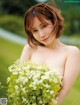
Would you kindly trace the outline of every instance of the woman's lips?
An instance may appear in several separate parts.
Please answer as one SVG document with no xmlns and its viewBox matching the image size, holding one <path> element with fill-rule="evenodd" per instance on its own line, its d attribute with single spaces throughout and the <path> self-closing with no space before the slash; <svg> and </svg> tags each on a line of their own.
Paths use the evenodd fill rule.
<svg viewBox="0 0 80 105">
<path fill-rule="evenodd" d="M 46 38 L 41 41 L 44 41 L 48 40 L 49 37 Z"/>
</svg>

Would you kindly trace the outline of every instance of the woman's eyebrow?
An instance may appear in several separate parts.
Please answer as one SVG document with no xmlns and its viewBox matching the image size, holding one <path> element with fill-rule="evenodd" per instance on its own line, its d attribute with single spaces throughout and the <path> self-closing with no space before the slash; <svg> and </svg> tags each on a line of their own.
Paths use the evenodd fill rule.
<svg viewBox="0 0 80 105">
<path fill-rule="evenodd" d="M 46 23 L 43 22 L 39 24 L 40 28 L 43 24 L 44 25 L 50 24 L 46 22 Z M 30 30 L 33 30 L 38 29 L 34 27 Z"/>
<path fill-rule="evenodd" d="M 35 30 L 37 28 L 33 28 L 30 30 Z"/>
<path fill-rule="evenodd" d="M 33 30 L 38 29 L 34 27 L 30 30 Z M 38 26 L 41 26 L 45 23 L 42 23 Z"/>
<path fill-rule="evenodd" d="M 46 22 L 47 23 L 41 23 L 40 26 L 50 24 Z"/>
</svg>

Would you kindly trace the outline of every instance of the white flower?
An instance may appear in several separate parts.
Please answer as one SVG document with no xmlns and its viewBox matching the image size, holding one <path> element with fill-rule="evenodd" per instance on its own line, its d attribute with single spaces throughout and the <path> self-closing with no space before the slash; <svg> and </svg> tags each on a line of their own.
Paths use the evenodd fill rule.
<svg viewBox="0 0 80 105">
<path fill-rule="evenodd" d="M 34 96 L 31 98 L 35 99 L 37 97 Z"/>
<path fill-rule="evenodd" d="M 33 83 L 34 85 L 39 83 L 39 82 L 36 78 Z"/>
<path fill-rule="evenodd" d="M 50 88 L 50 85 L 46 84 L 43 85 L 47 88 Z"/>
<path fill-rule="evenodd" d="M 25 77 L 19 76 L 18 80 L 21 82 L 23 82 L 24 78 Z"/>
<path fill-rule="evenodd" d="M 50 92 L 50 90 L 48 90 L 45 92 Z"/>
<path fill-rule="evenodd" d="M 16 85 L 15 88 L 17 90 L 20 88 Z"/>
<path fill-rule="evenodd" d="M 16 83 L 19 83 L 19 79 L 16 79 Z"/>
<path fill-rule="evenodd" d="M 21 89 L 23 92 L 24 94 L 26 92 L 26 88 L 25 87 Z"/>
<path fill-rule="evenodd" d="M 43 80 L 47 78 L 46 76 L 42 76 L 41 79 Z"/>
<path fill-rule="evenodd" d="M 27 81 L 28 83 L 28 79 L 26 78 L 25 77 L 23 83 L 24 85 Z"/>
<path fill-rule="evenodd" d="M 19 71 L 20 76 L 21 75 L 24 75 L 24 72 L 23 71 Z"/>
<path fill-rule="evenodd" d="M 36 86 L 33 86 L 33 89 L 36 90 L 37 89 Z"/>
<path fill-rule="evenodd" d="M 50 94 L 54 94 L 54 91 L 50 91 Z"/>
<path fill-rule="evenodd" d="M 11 71 L 11 76 L 7 79 L 8 85 L 8 96 L 11 102 L 13 102 L 14 105 L 24 104 L 25 105 L 30 105 L 30 103 L 31 102 L 32 102 L 31 104 L 34 105 L 44 105 L 50 101 L 51 102 L 55 103 L 55 105 L 56 105 L 57 101 L 56 96 L 58 93 L 58 91 L 62 88 L 60 87 L 61 85 L 61 79 L 56 70 L 56 69 L 52 68 L 54 69 L 48 67 L 48 66 L 44 64 L 45 65 L 41 64 L 36 64 L 30 61 L 26 61 L 22 63 L 18 62 L 20 61 L 18 60 L 10 67 L 9 68 L 10 73 Z M 47 94 L 48 92 L 48 96 Z M 57 88 L 58 87 L 60 88 Z"/>
<path fill-rule="evenodd" d="M 42 104 L 42 101 L 40 99 L 39 103 Z"/>
<path fill-rule="evenodd" d="M 19 72 L 15 71 L 14 70 L 13 75 L 17 75 L 18 73 Z"/>
<path fill-rule="evenodd" d="M 20 84 L 20 88 L 23 88 L 23 86 L 24 85 Z"/>
<path fill-rule="evenodd" d="M 22 100 L 23 98 L 23 102 L 26 102 L 26 98 L 23 97 Z"/>
<path fill-rule="evenodd" d="M 8 77 L 7 80 L 8 83 L 10 81 L 10 77 Z"/>
</svg>

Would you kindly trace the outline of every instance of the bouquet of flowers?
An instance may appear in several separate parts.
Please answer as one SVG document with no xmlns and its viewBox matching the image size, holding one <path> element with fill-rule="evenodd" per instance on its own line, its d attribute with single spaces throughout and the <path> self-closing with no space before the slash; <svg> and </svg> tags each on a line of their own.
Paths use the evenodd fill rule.
<svg viewBox="0 0 80 105">
<path fill-rule="evenodd" d="M 49 68 L 46 64 L 37 64 L 31 61 L 25 61 L 21 63 L 20 62 L 18 59 L 14 64 L 9 67 L 9 71 L 11 72 L 10 78 L 9 76 L 7 79 L 8 88 L 7 93 L 9 101 L 11 101 L 12 105 L 56 105 L 57 103 L 57 96 L 59 92 L 59 91 L 61 88 L 61 78 L 58 73 L 53 70 L 54 68 L 53 69 Z"/>
</svg>

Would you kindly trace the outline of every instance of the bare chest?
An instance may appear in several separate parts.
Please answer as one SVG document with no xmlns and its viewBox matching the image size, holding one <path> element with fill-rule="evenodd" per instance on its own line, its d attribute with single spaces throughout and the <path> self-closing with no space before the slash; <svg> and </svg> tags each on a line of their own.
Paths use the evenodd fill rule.
<svg viewBox="0 0 80 105">
<path fill-rule="evenodd" d="M 32 54 L 31 59 L 32 61 L 36 63 L 43 64 L 43 63 L 48 65 L 50 67 L 54 68 L 58 68 L 59 70 L 60 75 L 63 75 L 64 73 L 65 66 L 66 58 L 66 54 L 65 53 L 60 51 L 61 52 L 56 51 L 58 52 L 54 51 L 50 50 L 52 51 L 37 51 Z"/>
</svg>

